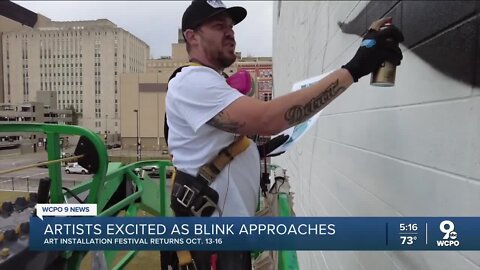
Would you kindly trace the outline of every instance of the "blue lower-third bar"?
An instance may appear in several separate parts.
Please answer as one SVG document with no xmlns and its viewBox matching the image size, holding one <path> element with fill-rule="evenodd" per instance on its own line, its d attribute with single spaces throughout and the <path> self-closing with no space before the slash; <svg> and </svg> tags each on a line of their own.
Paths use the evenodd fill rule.
<svg viewBox="0 0 480 270">
<path fill-rule="evenodd" d="M 30 249 L 35 250 L 242 250 L 480 250 L 480 218 L 474 217 L 259 217 L 245 218 L 236 217 L 214 218 L 130 217 L 47 217 L 43 220 L 32 217 L 30 225 Z"/>
</svg>

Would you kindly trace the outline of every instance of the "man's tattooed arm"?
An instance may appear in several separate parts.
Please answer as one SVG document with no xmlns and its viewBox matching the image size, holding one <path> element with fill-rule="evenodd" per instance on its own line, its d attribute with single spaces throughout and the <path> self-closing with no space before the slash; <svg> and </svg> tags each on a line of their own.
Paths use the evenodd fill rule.
<svg viewBox="0 0 480 270">
<path fill-rule="evenodd" d="M 221 111 L 215 116 L 207 122 L 207 124 L 214 127 L 230 133 L 239 133 L 239 129 L 245 126 L 245 122 L 240 122 L 232 120 L 227 112 Z"/>
<path fill-rule="evenodd" d="M 310 100 L 310 101 L 303 105 L 296 105 L 287 110 L 283 118 L 292 126 L 301 123 L 311 117 L 327 105 L 336 97 L 342 93 L 346 88 L 342 86 L 339 86 L 339 80 L 337 79 L 334 83 L 330 84 L 324 92 Z"/>
</svg>

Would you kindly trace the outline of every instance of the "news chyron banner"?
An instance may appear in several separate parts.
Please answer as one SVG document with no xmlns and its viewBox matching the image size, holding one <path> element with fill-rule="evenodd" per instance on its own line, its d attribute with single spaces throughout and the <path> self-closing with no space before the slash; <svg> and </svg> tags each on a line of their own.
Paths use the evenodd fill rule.
<svg viewBox="0 0 480 270">
<path fill-rule="evenodd" d="M 474 217 L 254 217 L 250 218 L 240 217 L 183 218 L 163 217 L 47 217 L 45 211 L 38 217 L 32 217 L 30 222 L 30 249 L 35 250 L 215 250 L 219 251 L 224 250 L 480 250 L 480 218 Z M 79 208 L 69 209 L 63 205 L 65 212 L 73 211 L 78 213 Z"/>
</svg>

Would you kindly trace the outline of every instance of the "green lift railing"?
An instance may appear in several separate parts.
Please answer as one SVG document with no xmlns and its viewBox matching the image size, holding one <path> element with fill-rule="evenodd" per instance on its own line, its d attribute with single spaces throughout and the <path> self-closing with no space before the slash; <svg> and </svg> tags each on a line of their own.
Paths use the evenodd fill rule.
<svg viewBox="0 0 480 270">
<path fill-rule="evenodd" d="M 0 124 L 0 132 L 10 132 L 43 133 L 47 135 L 47 152 L 48 160 L 58 160 L 60 156 L 60 134 L 67 135 L 76 135 L 86 137 L 94 146 L 98 155 L 99 169 L 91 179 L 73 187 L 70 192 L 63 192 L 62 185 L 61 163 L 52 163 L 48 165 L 49 174 L 51 183 L 50 188 L 50 203 L 65 203 L 65 198 L 69 199 L 75 195 L 87 195 L 85 203 L 97 203 L 98 216 L 113 216 L 118 214 L 121 210 L 125 210 L 125 216 L 136 216 L 140 209 L 144 210 L 153 216 L 164 216 L 171 215 L 168 205 L 169 197 L 166 191 L 166 167 L 173 165 L 167 160 L 142 161 L 126 165 L 119 163 L 109 163 L 106 148 L 100 137 L 92 131 L 81 127 L 51 124 L 15 124 Z M 137 251 L 130 251 L 115 264 L 113 262 L 117 257 L 118 251 L 104 251 L 108 269 L 121 269 L 136 255 Z M 62 254 L 67 263 L 66 269 L 79 269 L 80 264 L 86 253 L 82 251 L 69 251 Z M 159 165 L 159 184 L 146 175 L 142 179 L 135 173 L 135 169 L 147 165 Z M 132 186 L 132 193 L 127 195 L 120 199 L 112 199 L 120 187 L 125 188 L 126 182 Z"/>
<path fill-rule="evenodd" d="M 299 270 L 296 251 L 279 251 L 278 269 L 289 270 Z M 279 217 L 288 217 L 292 215 L 291 210 L 291 206 L 288 198 L 288 194 L 284 193 L 278 193 L 279 211 Z"/>
<path fill-rule="evenodd" d="M 278 217 L 289 217 L 293 215 L 292 211 L 292 207 L 290 199 L 290 186 L 288 183 L 288 177 L 286 176 L 284 171 L 281 177 L 275 179 L 275 184 L 277 188 L 276 192 L 278 203 Z M 297 256 L 296 251 L 283 250 L 278 252 L 278 269 L 289 270 L 297 270 L 299 269 Z M 270 165 L 270 171 L 273 172 L 278 166 L 276 165 Z"/>
<path fill-rule="evenodd" d="M 99 168 L 92 178 L 73 187 L 70 192 L 63 192 L 62 185 L 61 163 L 52 163 L 48 165 L 49 174 L 51 182 L 50 193 L 50 202 L 55 203 L 65 203 L 65 200 L 81 194 L 86 195 L 85 203 L 97 203 L 98 216 L 115 216 L 125 209 L 124 216 L 136 216 L 140 209 L 145 211 L 154 216 L 172 216 L 169 204 L 169 195 L 166 189 L 166 173 L 167 167 L 172 165 L 169 160 L 157 160 L 141 161 L 125 165 L 117 162 L 109 162 L 106 147 L 100 137 L 92 131 L 78 126 L 50 124 L 26 124 L 10 123 L 8 124 L 0 124 L 0 132 L 12 132 L 43 133 L 47 135 L 47 148 L 48 160 L 56 160 L 60 158 L 60 134 L 67 135 L 76 135 L 86 137 L 94 146 L 98 154 Z M 117 261 L 118 251 L 104 251 L 107 269 L 123 269 L 137 253 L 137 251 L 129 251 Z M 280 251 L 278 270 L 299 269 L 295 251 Z M 86 251 L 68 251 L 63 254 L 67 269 L 79 269 L 81 262 L 86 254 Z M 141 179 L 135 170 L 147 165 L 157 165 L 159 169 L 159 179 L 158 183 L 146 175 Z M 286 193 L 278 193 L 279 207 L 279 216 L 291 216 L 291 207 Z M 119 189 L 129 185 L 132 194 L 125 194 L 120 199 L 116 194 Z"/>
</svg>

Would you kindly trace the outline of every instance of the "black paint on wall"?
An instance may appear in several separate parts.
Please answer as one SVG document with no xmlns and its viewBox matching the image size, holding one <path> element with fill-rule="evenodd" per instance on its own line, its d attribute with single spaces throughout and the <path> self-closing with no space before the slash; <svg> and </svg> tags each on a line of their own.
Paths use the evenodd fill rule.
<svg viewBox="0 0 480 270">
<path fill-rule="evenodd" d="M 476 58 L 474 78 L 474 85 L 476 86 L 480 86 L 480 22 L 477 21 L 479 20 L 477 17 L 476 36 Z M 476 14 L 480 14 L 480 1 L 478 0 L 476 2 Z"/>
<path fill-rule="evenodd" d="M 471 15 L 475 14 L 475 9 L 476 1 L 402 1 L 402 30 L 405 35 L 405 40 L 404 45 L 411 47 L 423 40 L 450 27 L 451 26 L 459 23 Z"/>
<path fill-rule="evenodd" d="M 338 23 L 342 31 L 349 34 L 363 35 L 369 24 L 375 20 L 385 16 L 392 16 L 394 24 L 401 28 L 405 38 L 403 44 L 422 59 L 447 76 L 470 85 L 480 86 L 480 8 L 480 1 L 400 1 L 371 1 L 359 15 L 346 24 Z M 367 25 L 363 23 L 366 17 Z"/>
<path fill-rule="evenodd" d="M 474 77 L 476 61 L 475 57 L 476 53 L 476 31 L 477 31 L 475 23 L 478 25 L 479 19 L 465 23 L 433 39 L 428 42 L 414 48 L 412 52 L 419 56 L 424 60 L 440 71 L 449 76 L 470 85 L 474 84 Z"/>
<path fill-rule="evenodd" d="M 398 0 L 394 0 L 396 1 L 373 1 L 369 3 L 365 11 L 367 15 L 367 24 L 368 24 L 382 17 L 386 14 L 390 13 L 393 8 L 397 11 L 401 11 L 401 9 L 397 8 L 395 8 L 398 4 L 400 1 Z M 398 16 L 392 15 L 386 15 L 399 19 L 401 18 L 400 13 L 396 15 Z M 398 21 L 394 23 L 399 23 Z"/>
</svg>

